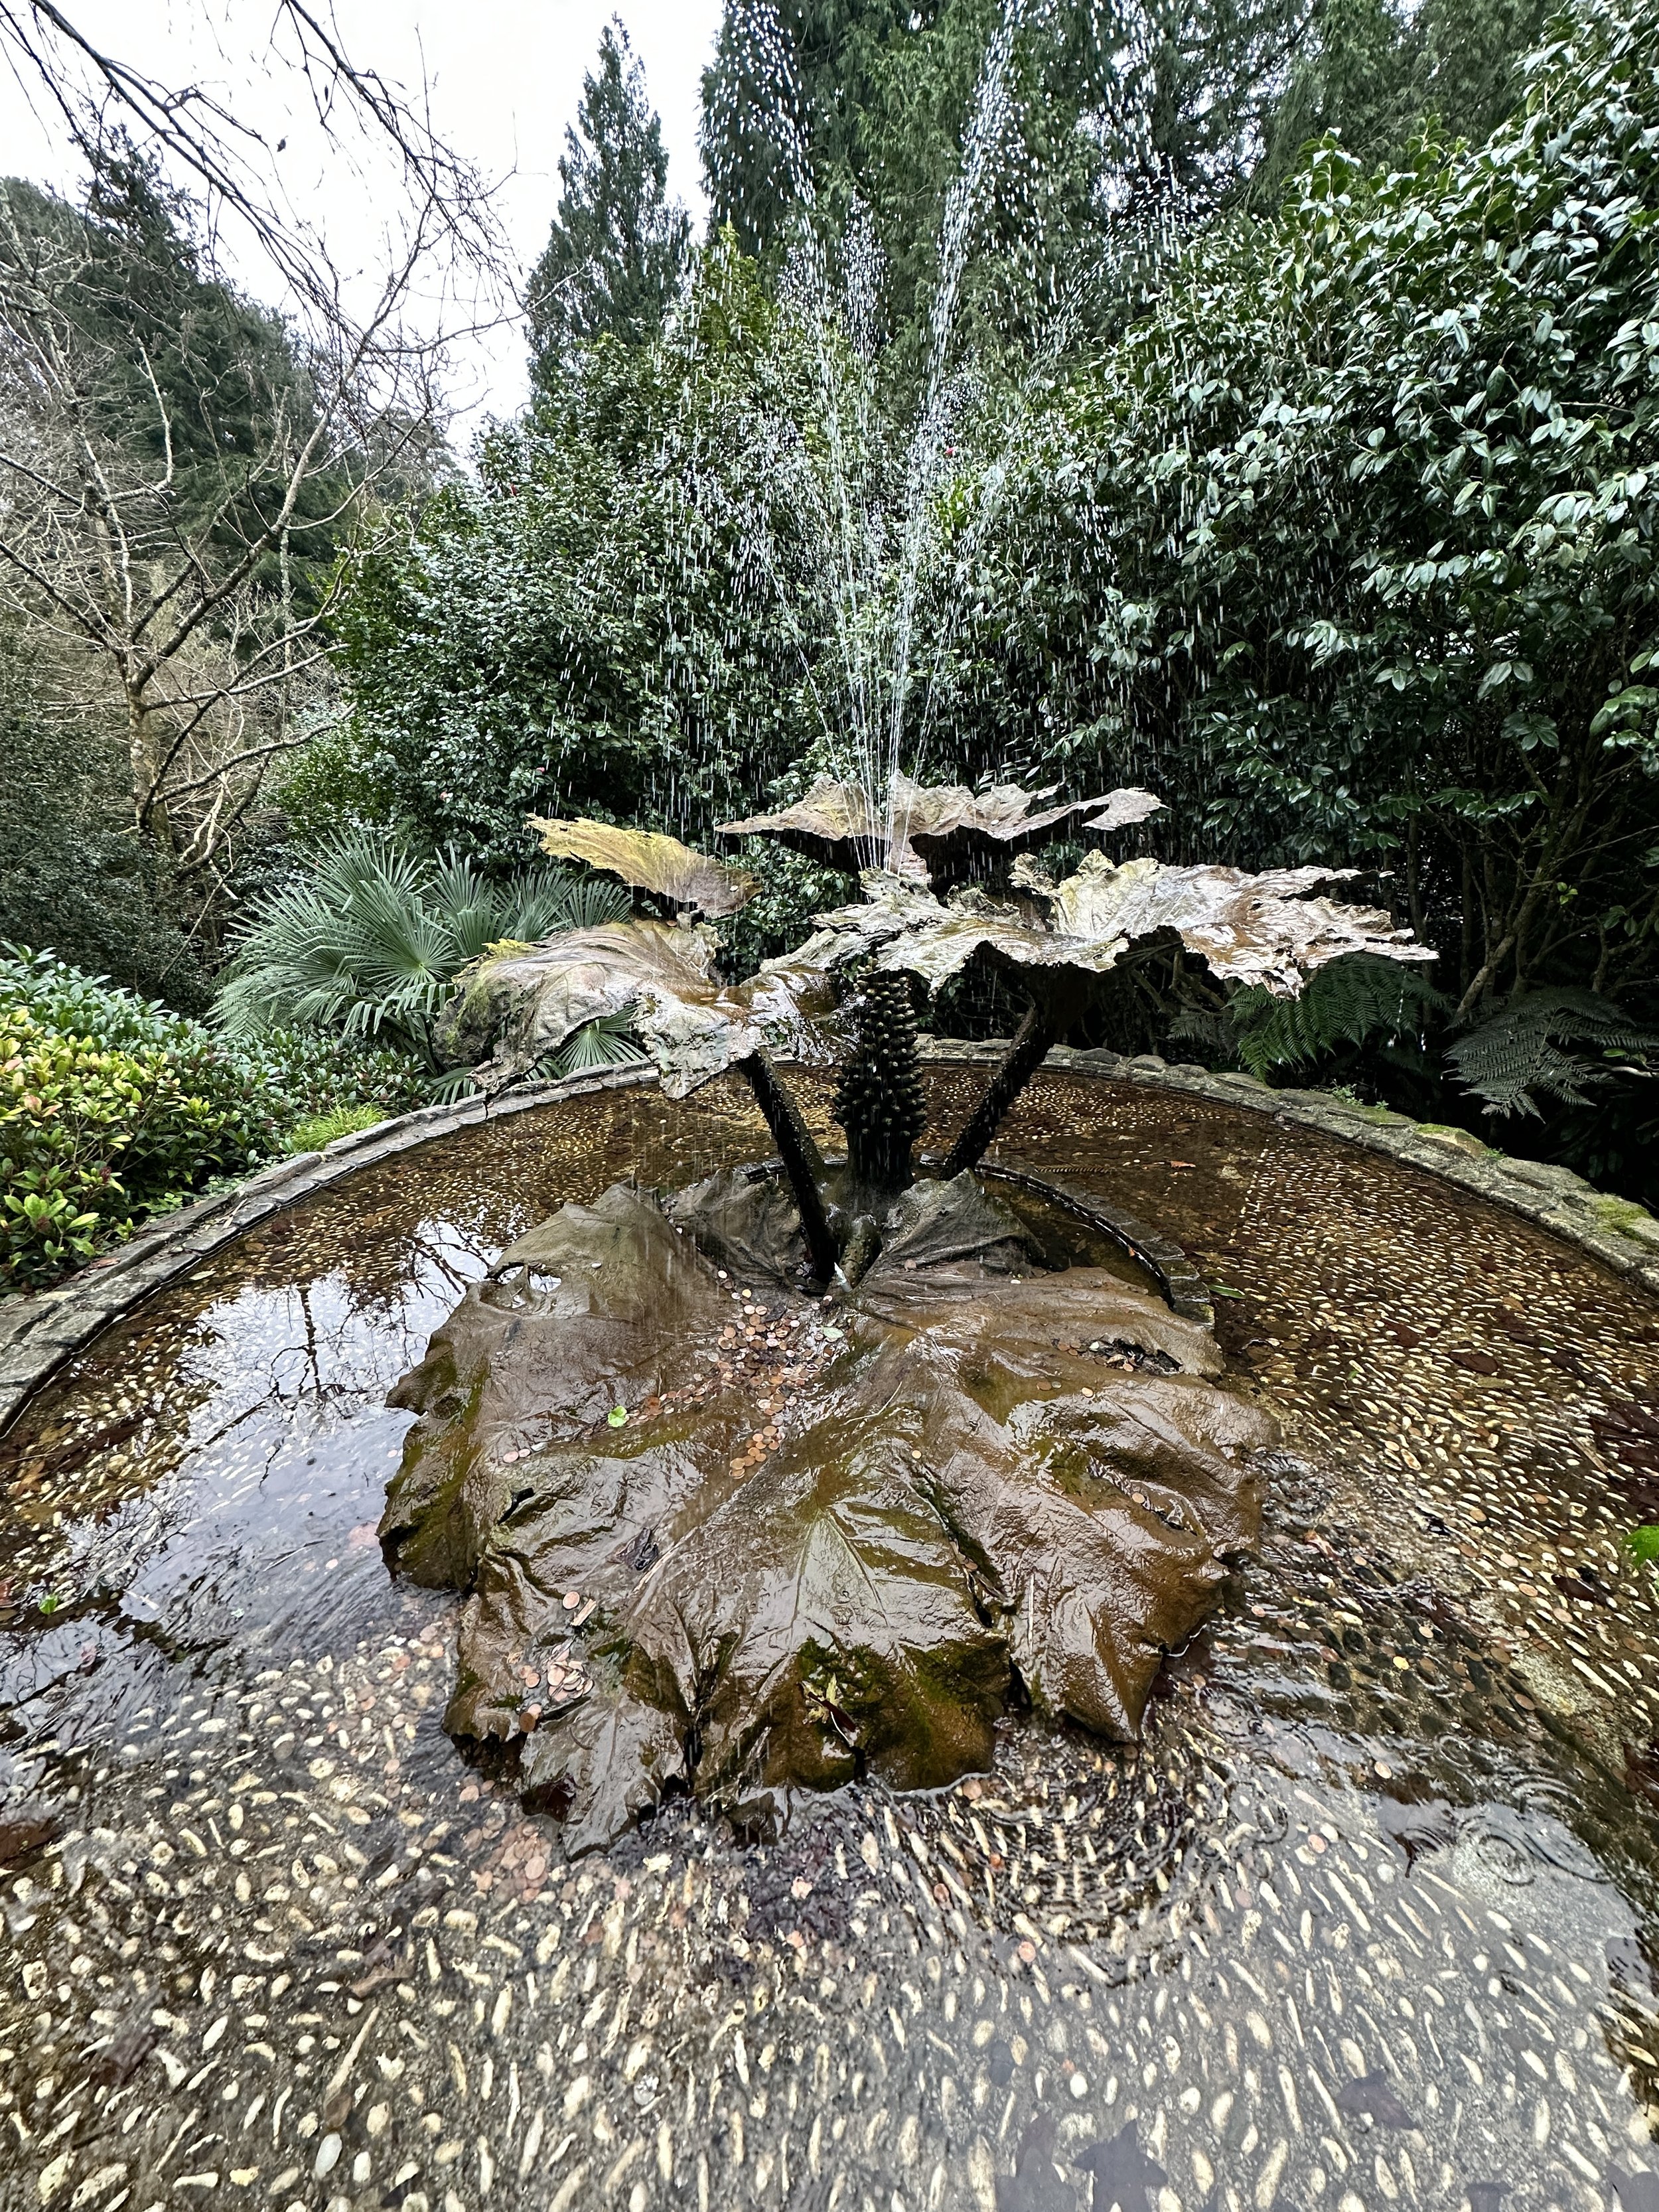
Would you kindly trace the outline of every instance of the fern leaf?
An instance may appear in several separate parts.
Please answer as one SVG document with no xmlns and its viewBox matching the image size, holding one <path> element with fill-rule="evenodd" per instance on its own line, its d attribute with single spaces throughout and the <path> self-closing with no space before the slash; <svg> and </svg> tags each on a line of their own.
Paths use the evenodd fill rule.
<svg viewBox="0 0 1659 2212">
<path fill-rule="evenodd" d="M 1419 1031 L 1429 1017 L 1446 1008 L 1446 1000 L 1418 969 L 1368 952 L 1343 956 L 1316 971 L 1298 999 L 1285 1000 L 1255 986 L 1236 994 L 1227 1007 L 1240 1059 L 1249 1072 L 1264 1080 L 1277 1068 L 1310 1065 L 1342 1042 L 1358 1046 L 1375 1038 L 1394 1039 Z"/>
<path fill-rule="evenodd" d="M 1589 1103 L 1590 1091 L 1622 1074 L 1650 1074 L 1645 1056 L 1659 1050 L 1659 1034 L 1639 1028 L 1620 1007 L 1589 991 L 1559 988 L 1522 994 L 1449 1046 L 1445 1055 L 1459 1081 L 1482 1101 L 1486 1114 L 1541 1115 L 1535 1092 L 1575 1105 Z"/>
</svg>

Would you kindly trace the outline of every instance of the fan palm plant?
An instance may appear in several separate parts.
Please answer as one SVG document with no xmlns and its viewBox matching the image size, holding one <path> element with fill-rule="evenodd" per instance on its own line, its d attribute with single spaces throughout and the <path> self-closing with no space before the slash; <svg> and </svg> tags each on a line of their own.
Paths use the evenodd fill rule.
<svg viewBox="0 0 1659 2212">
<path fill-rule="evenodd" d="M 433 1024 L 460 970 L 494 944 L 533 942 L 562 929 L 589 927 L 627 914 L 629 897 L 616 886 L 542 866 L 491 879 L 453 850 L 434 857 L 419 855 L 385 832 L 358 830 L 325 846 L 310 873 L 271 892 L 255 905 L 239 938 L 214 1010 L 217 1024 L 233 1040 L 249 1041 L 277 1028 L 321 1029 L 400 1046 L 431 1069 L 435 1093 L 465 1087 L 467 1071 L 441 1073 L 432 1040 Z M 602 1037 L 574 1037 L 560 1058 L 586 1067 L 639 1056 L 623 1030 L 611 1024 Z"/>
</svg>

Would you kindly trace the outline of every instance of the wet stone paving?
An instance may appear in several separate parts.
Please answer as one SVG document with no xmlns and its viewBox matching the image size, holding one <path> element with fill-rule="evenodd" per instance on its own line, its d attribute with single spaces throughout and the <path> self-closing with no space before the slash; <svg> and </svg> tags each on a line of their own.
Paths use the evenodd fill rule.
<svg viewBox="0 0 1659 2212">
<path fill-rule="evenodd" d="M 444 1735 L 457 1607 L 387 1577 L 374 1529 L 408 1419 L 383 1402 L 467 1283 L 532 1221 L 629 1172 L 674 1183 L 764 1149 L 762 1127 L 723 1086 L 672 1109 L 640 1091 L 596 1097 L 466 1132 L 355 1177 L 257 1230 L 99 1340 L 0 1442 L 0 2206 L 100 2212 L 221 2204 L 319 2210 L 763 2205 L 902 2212 L 1382 2212 L 1397 2204 L 1482 2212 L 1659 2212 L 1655 1573 L 1620 1551 L 1622 1532 L 1659 1516 L 1659 1310 L 1584 1255 L 1405 1166 L 1209 1100 L 1056 1073 L 1040 1079 L 1003 1135 L 1003 1155 L 1064 1171 L 1185 1243 L 1211 1283 L 1231 1370 L 1282 1419 L 1261 1557 L 1234 1576 L 1217 1617 L 1166 1668 L 1137 1750 L 1014 1719 L 991 1771 L 922 1800 L 861 1787 L 801 1802 L 770 1843 L 718 1832 L 681 1802 L 605 1856 L 567 1862 L 555 1821 L 521 1812 L 507 1778 L 469 1765 Z M 944 1071 L 931 1084 L 941 1133 L 964 1113 L 976 1078 Z M 763 1367 L 768 1320 L 759 1299 L 741 1330 Z"/>
</svg>

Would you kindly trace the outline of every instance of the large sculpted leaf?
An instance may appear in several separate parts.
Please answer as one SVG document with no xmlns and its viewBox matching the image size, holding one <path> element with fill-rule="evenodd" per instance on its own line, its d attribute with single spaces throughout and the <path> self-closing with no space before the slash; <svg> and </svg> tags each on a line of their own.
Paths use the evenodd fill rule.
<svg viewBox="0 0 1659 2212">
<path fill-rule="evenodd" d="M 821 970 L 786 961 L 770 963 L 744 986 L 728 989 L 713 975 L 718 941 L 706 927 L 633 921 L 560 933 L 538 945 L 507 947 L 474 964 L 437 1026 L 437 1046 L 450 1065 L 473 1065 L 489 1089 L 520 1076 L 591 1020 L 628 1012 L 630 1028 L 659 1072 L 665 1095 L 679 1098 L 770 1043 L 811 1057 L 814 1022 L 829 1012 L 829 989 Z"/>
<path fill-rule="evenodd" d="M 461 1737 L 520 1740 L 521 1784 L 535 1802 L 566 1809 L 570 1849 L 603 1845 L 672 1787 L 749 1817 L 798 1786 L 831 1787 L 862 1771 L 902 1787 L 934 1787 L 983 1765 L 1016 1669 L 1037 1707 L 1120 1737 L 1133 1734 L 1164 1650 L 1188 1635 L 1212 1601 L 1226 1556 L 1254 1544 L 1260 1504 L 1249 1455 L 1273 1440 L 1267 1416 L 1211 1381 L 1221 1364 L 1211 1335 L 1100 1268 L 1032 1274 L 1016 1222 L 964 1178 L 920 1206 L 835 1319 L 787 1294 L 788 1256 L 732 1230 L 744 1184 L 685 1193 L 668 1208 L 623 1185 L 540 1224 L 468 1292 L 393 1399 L 417 1413 L 381 1527 L 390 1556 L 416 1579 L 467 1590 L 450 1729 Z M 1137 1344 L 1164 1373 L 1109 1368 L 1079 1348 L 1093 1338 Z M 705 1214 L 723 1223 L 723 1280 L 690 1231 Z M 769 1318 L 757 1326 L 733 1297 L 745 1255 Z M 542 1686 L 575 1675 L 582 1692 L 561 1707 Z M 972 1233 L 951 1237 L 953 1206 Z"/>
<path fill-rule="evenodd" d="M 1169 932 L 1224 980 L 1263 985 L 1279 996 L 1295 996 L 1312 971 L 1346 953 L 1364 951 L 1401 960 L 1424 961 L 1435 957 L 1384 912 L 1304 896 L 1316 885 L 1352 872 L 1308 868 L 1252 874 L 1223 866 L 1172 867 L 1146 858 L 1115 866 L 1103 854 L 1091 854 L 1075 874 L 1057 884 L 1047 882 L 1028 860 L 1017 860 L 1012 877 L 1018 898 L 997 899 L 970 885 L 943 902 L 912 884 L 871 875 L 866 878 L 866 901 L 820 917 L 821 929 L 810 943 L 827 967 L 869 953 L 879 967 L 915 972 L 935 991 L 980 953 L 1036 981 L 1046 969 L 1056 979 L 1104 975 L 1135 945 Z"/>
<path fill-rule="evenodd" d="M 1086 830 L 1105 832 L 1139 823 L 1156 812 L 1164 811 L 1164 802 L 1156 794 L 1142 788 L 1131 787 L 1118 789 L 1108 795 L 1101 811 L 1090 817 L 1079 825 Z"/>
<path fill-rule="evenodd" d="M 617 876 L 624 884 L 718 919 L 740 910 L 758 887 L 751 875 L 697 852 L 669 836 L 638 830 L 589 819 L 550 819 L 532 816 L 528 824 L 540 833 L 543 849 L 553 858 L 579 860 Z"/>
<path fill-rule="evenodd" d="M 1429 961 L 1436 956 L 1382 909 L 1349 906 L 1306 895 L 1322 883 L 1348 880 L 1355 871 L 1305 867 L 1253 874 L 1222 866 L 1176 867 L 1142 859 L 1115 867 L 1101 854 L 1091 854 L 1076 873 L 1049 894 L 1051 927 L 1055 933 L 1094 944 L 1131 943 L 1170 929 L 1220 977 L 1244 984 L 1260 984 L 1280 996 L 1295 996 L 1307 975 L 1334 959 L 1358 951 L 1405 961 Z"/>
<path fill-rule="evenodd" d="M 860 785 L 820 776 L 802 799 L 782 811 L 721 825 L 721 835 L 765 834 L 848 870 L 871 868 L 915 883 L 949 879 L 962 872 L 976 854 L 1018 853 L 1058 834 L 1074 817 L 1092 807 L 1102 811 L 1084 826 L 1105 830 L 1140 821 L 1164 805 L 1152 793 L 1131 789 L 1045 807 L 1057 784 L 1031 792 L 1008 784 L 977 794 L 963 787 L 924 787 L 896 773 L 884 798 Z"/>
</svg>

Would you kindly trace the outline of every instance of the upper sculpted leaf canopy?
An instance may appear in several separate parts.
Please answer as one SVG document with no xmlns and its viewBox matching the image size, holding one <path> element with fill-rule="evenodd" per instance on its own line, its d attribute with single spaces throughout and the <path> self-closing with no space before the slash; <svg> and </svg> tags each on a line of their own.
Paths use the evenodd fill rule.
<svg viewBox="0 0 1659 2212">
<path fill-rule="evenodd" d="M 617 876 L 623 883 L 716 919 L 735 913 L 749 902 L 757 887 L 754 877 L 696 851 L 668 835 L 633 830 L 591 819 L 550 819 L 532 816 L 528 824 L 541 833 L 543 849 L 554 858 L 579 860 Z"/>
<path fill-rule="evenodd" d="M 975 858 L 1012 855 L 1060 835 L 1079 815 L 1099 810 L 1083 827 L 1104 830 L 1133 823 L 1160 810 L 1164 803 L 1152 793 L 1133 788 L 1044 807 L 1059 786 L 1049 785 L 1034 792 L 1004 784 L 976 794 L 962 786 L 924 787 L 896 772 L 883 794 L 860 784 L 820 776 L 802 799 L 782 810 L 721 825 L 721 835 L 764 834 L 848 870 L 869 867 L 915 882 L 950 881 L 963 874 Z"/>
<path fill-rule="evenodd" d="M 1253 874 L 1224 866 L 1169 866 L 1147 858 L 1117 866 L 1092 853 L 1073 876 L 1056 884 L 1045 882 L 1028 860 L 1017 861 L 1012 879 L 1018 898 L 998 899 L 968 886 L 943 902 L 912 884 L 872 873 L 865 878 L 866 901 L 821 917 L 822 928 L 802 953 L 817 947 L 828 966 L 866 953 L 882 968 L 908 970 L 937 990 L 981 953 L 1036 981 L 1042 975 L 1100 976 L 1110 971 L 1133 945 L 1170 932 L 1224 981 L 1262 985 L 1279 996 L 1295 997 L 1314 970 L 1344 954 L 1362 951 L 1411 962 L 1435 957 L 1385 912 L 1305 896 L 1317 885 L 1352 873 L 1311 867 Z"/>
</svg>

